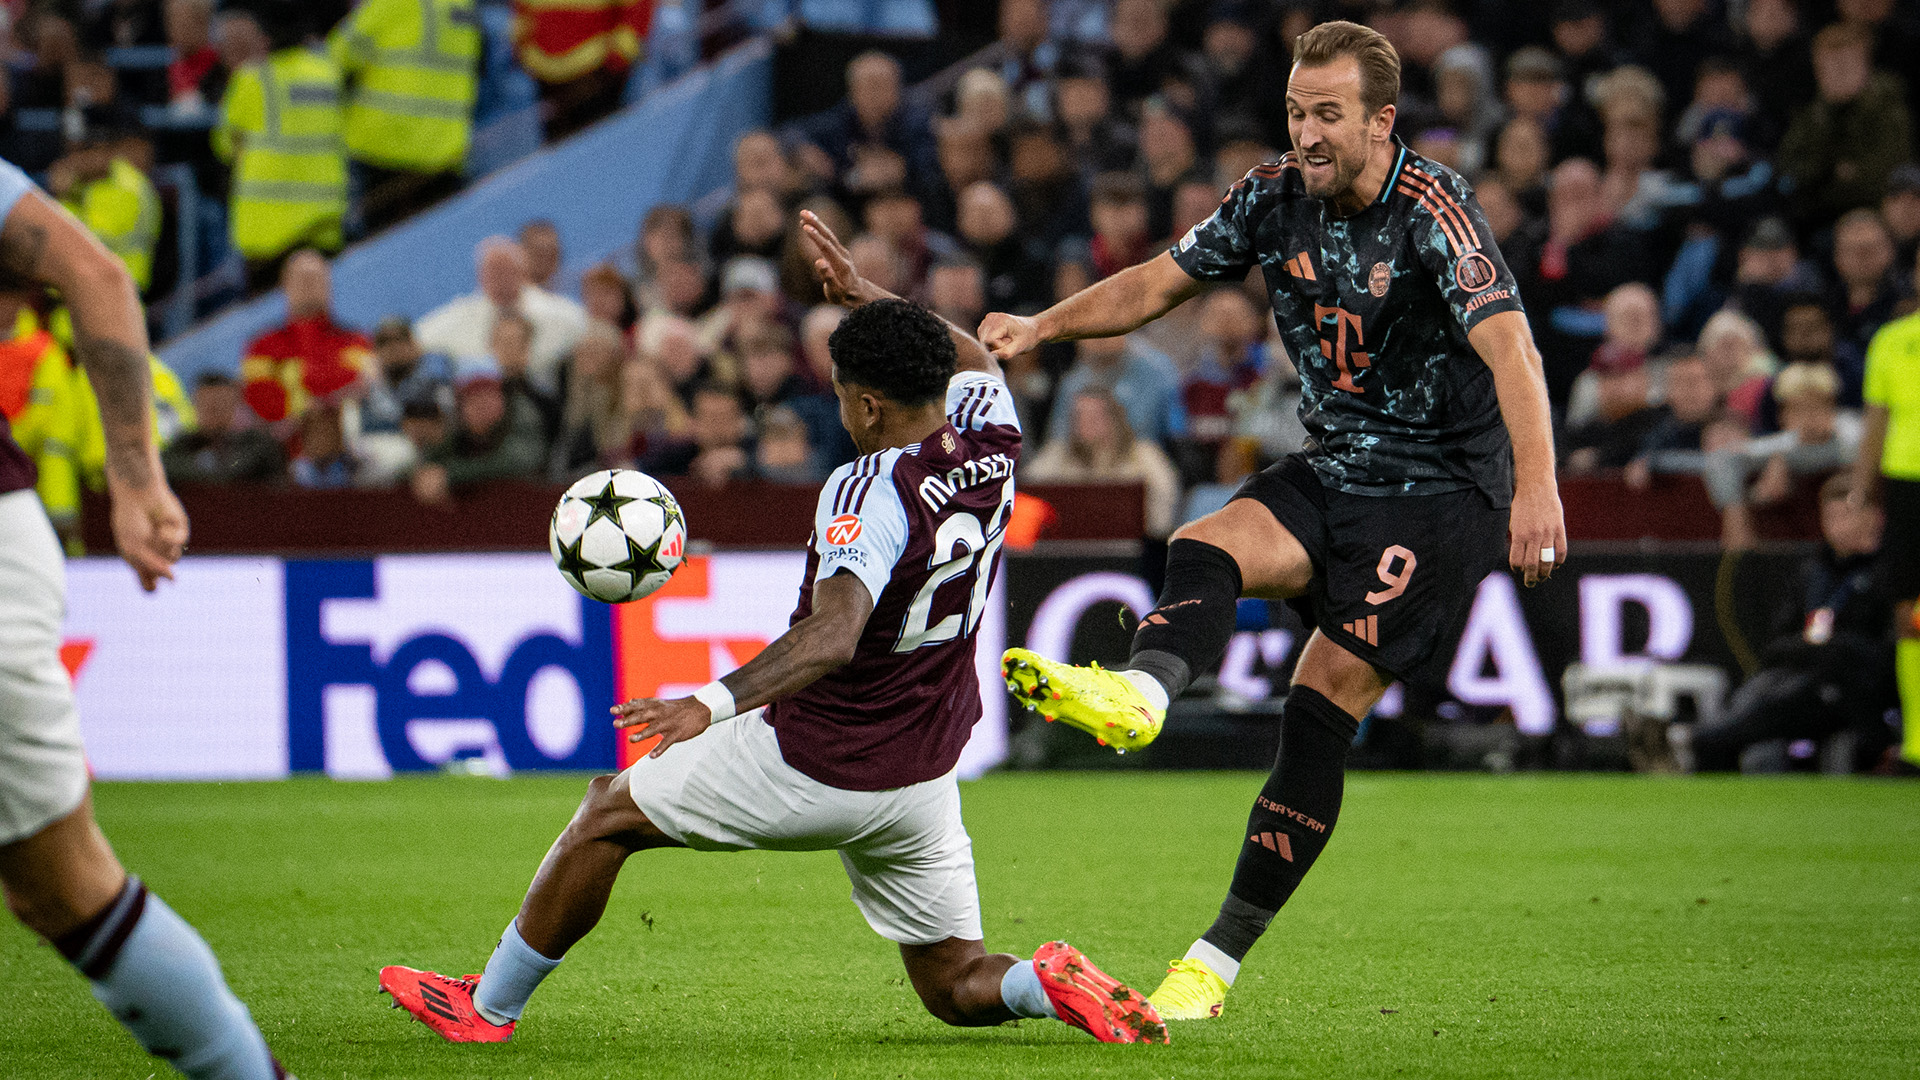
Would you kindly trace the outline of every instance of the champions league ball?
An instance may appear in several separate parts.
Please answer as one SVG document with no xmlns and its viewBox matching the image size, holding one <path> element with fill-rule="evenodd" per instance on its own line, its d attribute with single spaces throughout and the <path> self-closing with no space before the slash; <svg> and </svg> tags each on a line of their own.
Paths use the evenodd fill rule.
<svg viewBox="0 0 1920 1080">
<path fill-rule="evenodd" d="M 683 561 L 686 538 L 685 518 L 671 492 L 652 477 L 634 470 L 601 470 L 579 479 L 566 490 L 552 515 L 549 533 L 550 551 L 563 578 L 580 594 L 605 603 L 623 603 L 644 598 L 664 585 Z"/>
</svg>

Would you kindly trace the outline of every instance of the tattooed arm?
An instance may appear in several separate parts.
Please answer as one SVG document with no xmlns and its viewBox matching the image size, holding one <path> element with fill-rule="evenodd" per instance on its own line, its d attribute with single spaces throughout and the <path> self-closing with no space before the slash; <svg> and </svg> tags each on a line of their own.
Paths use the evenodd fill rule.
<svg viewBox="0 0 1920 1080">
<path fill-rule="evenodd" d="M 149 592 L 160 578 L 171 578 L 171 564 L 179 558 L 187 537 L 187 518 L 166 483 L 152 435 L 150 374 L 144 316 L 135 288 L 123 266 L 83 226 L 50 199 L 34 191 L 21 197 L 0 227 L 0 274 L 16 282 L 56 288 L 74 319 L 76 357 L 85 369 L 98 401 L 106 446 L 106 470 L 116 544 Z"/>
</svg>

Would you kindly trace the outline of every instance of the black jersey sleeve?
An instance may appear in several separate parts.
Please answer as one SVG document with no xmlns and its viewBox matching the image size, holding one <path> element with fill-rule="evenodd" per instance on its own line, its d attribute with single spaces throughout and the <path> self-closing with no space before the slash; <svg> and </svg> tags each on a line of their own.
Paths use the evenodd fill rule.
<svg viewBox="0 0 1920 1080">
<path fill-rule="evenodd" d="M 1398 181 L 1400 192 L 1418 201 L 1413 220 L 1415 246 L 1422 264 L 1438 286 L 1462 332 L 1468 332 L 1483 319 L 1498 312 L 1523 310 L 1518 287 L 1496 244 L 1482 210 L 1467 184 L 1450 171 L 1429 172 L 1409 166 Z"/>
<path fill-rule="evenodd" d="M 1258 223 L 1258 205 L 1265 200 L 1258 198 L 1277 173 L 1278 165 L 1263 165 L 1257 167 L 1230 188 L 1214 213 L 1188 231 L 1169 251 L 1175 261 L 1189 277 L 1203 281 L 1242 280 L 1259 261 L 1255 246 L 1255 233 Z"/>
</svg>

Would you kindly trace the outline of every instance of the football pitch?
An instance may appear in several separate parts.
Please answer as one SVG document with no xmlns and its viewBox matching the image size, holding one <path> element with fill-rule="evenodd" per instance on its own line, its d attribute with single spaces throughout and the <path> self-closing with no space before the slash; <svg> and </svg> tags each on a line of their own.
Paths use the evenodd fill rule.
<svg viewBox="0 0 1920 1080">
<path fill-rule="evenodd" d="M 447 1046 L 375 994 L 376 969 L 394 961 L 456 973 L 479 970 L 544 850 L 577 805 L 584 778 L 422 778 L 361 785 L 314 780 L 228 785 L 100 785 L 98 814 L 124 859 L 206 935 L 283 1060 L 301 1077 L 1008 1077 L 1886 1077 L 1920 1075 L 1920 786 L 1863 780 L 1355 774 L 1332 846 L 1245 967 L 1222 1019 L 1173 1025 L 1172 1046 L 1105 1046 L 1050 1020 L 983 1029 L 949 1029 L 926 1015 L 904 982 L 895 949 L 865 928 L 834 854 L 648 852 L 630 860 L 603 923 L 542 987 L 514 1041 L 503 1046 Z M 1027 954 L 1050 937 L 1066 937 L 1117 976 L 1148 988 L 1210 920 L 1229 876 L 1258 774 L 1004 774 L 962 787 L 981 880 L 988 948 Z M 146 1078 L 157 1073 L 52 951 L 9 921 L 0 930 L 0 1077 Z"/>
</svg>

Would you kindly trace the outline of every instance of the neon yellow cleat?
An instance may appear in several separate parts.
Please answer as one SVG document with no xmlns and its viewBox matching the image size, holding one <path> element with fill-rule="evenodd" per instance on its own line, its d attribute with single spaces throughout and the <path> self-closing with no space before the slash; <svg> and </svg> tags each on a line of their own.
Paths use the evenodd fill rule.
<svg viewBox="0 0 1920 1080">
<path fill-rule="evenodd" d="M 1165 710 L 1155 708 L 1131 681 L 1116 672 L 1101 669 L 1097 664 L 1081 667 L 1048 660 L 1031 651 L 1017 648 L 1006 651 L 1001 668 L 1008 688 L 1017 700 L 1040 712 L 1048 721 L 1057 720 L 1094 735 L 1097 741 L 1121 753 L 1149 745 L 1160 732 L 1165 718 Z"/>
<path fill-rule="evenodd" d="M 1149 999 L 1164 1020 L 1193 1020 L 1219 1017 L 1229 988 L 1227 983 L 1204 962 L 1194 957 L 1172 961 L 1167 975 Z"/>
</svg>

